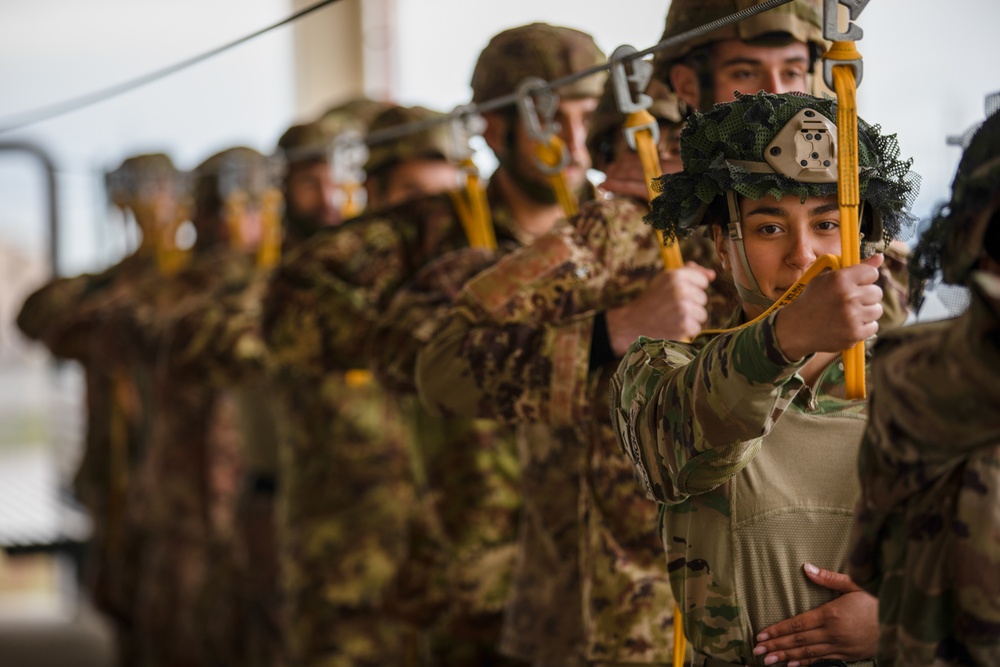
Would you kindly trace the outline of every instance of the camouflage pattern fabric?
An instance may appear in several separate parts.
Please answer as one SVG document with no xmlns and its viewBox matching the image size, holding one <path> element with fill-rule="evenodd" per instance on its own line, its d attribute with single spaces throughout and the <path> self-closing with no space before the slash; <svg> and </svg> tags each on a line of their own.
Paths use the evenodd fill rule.
<svg viewBox="0 0 1000 667">
<path fill-rule="evenodd" d="M 128 316 L 138 336 L 133 344 L 145 358 L 152 379 L 150 440 L 130 503 L 133 521 L 144 528 L 148 537 L 140 560 L 142 575 L 137 619 L 144 661 L 152 665 L 240 664 L 239 616 L 242 612 L 218 587 L 233 578 L 236 498 L 242 475 L 242 440 L 234 396 L 211 381 L 210 366 L 188 361 L 187 352 L 183 314 L 207 294 L 224 293 L 231 283 L 245 283 L 254 271 L 251 260 L 241 252 L 220 248 L 195 255 L 190 265 L 168 281 L 156 276 L 136 288 L 138 296 Z"/>
<path fill-rule="evenodd" d="M 660 528 L 674 594 L 683 602 L 685 632 L 697 653 L 730 663 L 763 664 L 751 654 L 755 636 L 762 628 L 828 602 L 835 594 L 808 581 L 800 571 L 804 561 L 835 571 L 843 571 L 852 510 L 858 494 L 855 467 L 858 440 L 864 425 L 866 402 L 846 399 L 842 363 L 832 362 L 810 388 L 797 373 L 803 362 L 790 363 L 776 346 L 773 315 L 757 324 L 688 344 L 639 338 L 631 347 L 611 381 L 612 418 L 616 436 L 647 494 L 662 504 Z"/>
<path fill-rule="evenodd" d="M 141 527 L 127 521 L 126 502 L 135 466 L 146 444 L 148 412 L 145 397 L 149 385 L 119 344 L 125 336 L 114 328 L 112 313 L 128 300 L 133 285 L 155 269 L 154 258 L 143 249 L 100 273 L 53 280 L 31 295 L 23 305 L 16 322 L 28 337 L 44 343 L 56 357 L 76 360 L 83 365 L 86 388 L 86 428 L 81 462 L 74 480 L 74 491 L 93 519 L 93 531 L 85 558 L 84 585 L 96 606 L 114 621 L 121 664 L 135 664 L 136 641 L 133 624 L 138 573 L 136 564 L 143 537 Z"/>
<path fill-rule="evenodd" d="M 265 304 L 264 329 L 282 390 L 289 447 L 281 465 L 283 526 L 289 531 L 282 538 L 291 619 L 290 636 L 300 655 L 318 654 L 309 647 L 336 642 L 328 636 L 334 613 L 360 603 L 414 620 L 423 609 L 422 628 L 438 626 L 453 631 L 462 606 L 498 605 L 496 598 L 478 601 L 471 591 L 446 591 L 425 576 L 442 563 L 434 543 L 447 529 L 455 547 L 475 542 L 460 524 L 479 509 L 446 501 L 457 517 L 442 516 L 442 479 L 453 485 L 480 480 L 491 459 L 505 460 L 502 441 L 484 436 L 474 424 L 439 435 L 423 426 L 417 434 L 402 426 L 398 398 L 391 401 L 377 383 L 365 384 L 365 393 L 378 390 L 384 413 L 369 425 L 375 431 L 364 436 L 381 435 L 381 456 L 371 444 L 372 468 L 368 481 L 383 506 L 362 507 L 354 519 L 370 533 L 381 532 L 393 542 L 384 546 L 385 559 L 357 555 L 358 562 L 386 564 L 367 582 L 345 570 L 338 599 L 313 589 L 324 569 L 333 570 L 330 552 L 307 546 L 309 530 L 317 534 L 335 501 L 345 502 L 358 493 L 331 499 L 329 508 L 317 507 L 317 498 L 330 495 L 331 480 L 345 469 L 346 462 L 330 456 L 328 442 L 352 438 L 329 432 L 334 416 L 359 393 L 359 388 L 339 389 L 369 357 L 373 329 L 392 294 L 433 258 L 467 244 L 451 200 L 444 196 L 420 200 L 359 218 L 335 229 L 321 231 L 285 260 L 276 273 Z M 510 500 L 501 489 L 481 495 L 488 501 L 479 522 L 494 518 Z M 480 449 L 463 445 L 468 458 L 460 463 L 445 456 L 460 437 L 485 442 Z M 503 215 L 493 215 L 502 242 L 514 242 Z M 444 551 L 458 563 L 475 564 L 479 554 Z M 459 581 L 479 578 L 480 573 L 455 567 L 447 576 L 460 576 Z M 450 464 L 461 466 L 472 478 L 451 477 Z M 361 445 L 338 456 L 362 458 Z M 508 519 L 492 528 L 502 535 L 510 524 Z M 417 500 L 412 497 L 414 483 L 422 485 Z M 337 531 L 353 537 L 351 544 L 358 544 L 354 531 Z M 399 645 L 385 639 L 379 646 Z M 418 451 L 410 438 L 419 436 Z M 409 549 L 418 549 L 411 561 Z"/>
<path fill-rule="evenodd" d="M 496 661 L 495 649 L 516 552 L 517 517 L 520 506 L 517 454 L 512 430 L 489 420 L 436 418 L 415 400 L 414 370 L 417 348 L 430 334 L 464 282 L 496 259 L 492 252 L 467 248 L 447 254 L 421 270 L 410 284 L 396 294 L 373 334 L 370 356 L 378 376 L 398 393 L 410 408 L 420 469 L 416 481 L 421 500 L 411 535 L 413 542 L 397 593 L 400 610 L 414 618 L 435 618 L 433 634 L 462 637 L 483 646 L 485 659 Z M 509 216 L 504 207 L 493 205 L 502 220 Z M 506 241 L 500 252 L 517 246 Z"/>
<path fill-rule="evenodd" d="M 509 607 L 507 642 L 544 663 L 599 662 L 669 662 L 671 658 L 673 603 L 655 525 L 656 507 L 638 493 L 628 461 L 619 454 L 604 406 L 611 366 L 589 373 L 591 336 L 596 312 L 625 303 L 639 293 L 662 266 L 654 234 L 641 221 L 646 205 L 626 199 L 588 203 L 577 217 L 468 282 L 444 323 L 420 355 L 418 374 L 424 399 L 444 414 L 476 414 L 518 423 L 525 508 L 514 597 Z M 694 239 L 686 250 L 696 256 Z"/>
<path fill-rule="evenodd" d="M 870 421 L 862 442 L 859 463 L 862 491 L 851 541 L 849 573 L 858 584 L 879 597 L 879 665 L 991 665 L 1000 663 L 1000 546 L 997 512 L 1000 502 L 1000 395 L 996 379 L 1000 369 L 997 332 L 1000 327 L 1000 279 L 980 272 L 972 282 L 972 303 L 968 311 L 956 319 L 903 328 L 883 337 L 876 347 Z"/>
</svg>

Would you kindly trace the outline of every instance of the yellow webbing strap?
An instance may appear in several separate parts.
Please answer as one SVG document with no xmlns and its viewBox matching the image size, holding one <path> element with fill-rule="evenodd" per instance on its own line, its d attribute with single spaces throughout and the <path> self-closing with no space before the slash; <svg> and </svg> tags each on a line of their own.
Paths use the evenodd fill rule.
<svg viewBox="0 0 1000 667">
<path fill-rule="evenodd" d="M 549 175 L 551 183 L 564 214 L 568 218 L 577 214 L 578 208 L 576 197 L 570 192 L 562 170 Z M 548 144 L 537 142 L 534 151 L 537 158 L 545 165 L 553 169 L 557 168 L 561 163 L 565 147 L 564 143 L 557 135 L 551 135 Z"/>
<path fill-rule="evenodd" d="M 466 174 L 466 183 L 463 191 L 452 191 L 448 192 L 456 208 L 468 242 L 471 247 L 495 250 L 497 246 L 496 237 L 485 189 L 481 187 L 477 168 L 470 158 L 462 161 L 461 168 Z"/>
<path fill-rule="evenodd" d="M 828 269 L 835 270 L 841 268 L 841 259 L 834 255 L 825 254 L 818 257 L 794 285 L 787 290 L 785 294 L 760 315 L 752 320 L 738 326 L 728 329 L 707 329 L 700 332 L 698 336 L 720 334 L 741 329 L 761 321 L 769 316 L 778 309 L 790 303 L 801 294 L 807 284 L 819 274 Z"/>
<path fill-rule="evenodd" d="M 188 207 L 181 205 L 178 209 L 171 223 L 165 232 L 158 235 L 157 260 L 158 267 L 161 274 L 167 277 L 175 275 L 189 263 L 190 255 L 188 251 L 177 247 L 176 242 L 178 231 L 183 223 L 188 220 Z"/>
<path fill-rule="evenodd" d="M 637 153 L 642 165 L 650 203 L 657 196 L 651 183 L 662 174 L 660 167 L 659 153 L 652 134 L 648 127 L 657 120 L 646 110 L 629 113 L 624 125 L 625 128 L 648 126 L 645 129 L 637 130 L 634 135 Z M 674 667 L 683 667 L 687 651 L 687 644 L 683 626 L 683 617 L 679 607 L 676 603 L 674 607 L 673 627 L 674 631 L 673 662 Z M 666 243 L 661 231 L 657 230 L 657 235 L 660 242 L 660 252 L 665 270 L 683 268 L 683 259 L 676 239 Z"/>
<path fill-rule="evenodd" d="M 674 634 L 673 657 L 673 667 L 684 667 L 687 651 L 687 646 L 686 637 L 684 633 L 683 618 L 679 606 L 675 603 L 674 609 L 673 626 Z"/>
<path fill-rule="evenodd" d="M 360 215 L 362 211 L 362 207 L 358 200 L 358 194 L 362 188 L 361 184 L 351 181 L 341 184 L 345 195 L 345 200 L 341 208 L 341 214 L 344 219 L 349 219 Z"/>
<path fill-rule="evenodd" d="M 642 129 L 635 132 L 634 136 L 638 155 L 642 164 L 650 203 L 657 196 L 653 188 L 652 181 L 662 175 L 657 147 L 653 140 L 652 132 L 648 129 Z M 660 250 L 665 269 L 675 269 L 683 267 L 683 260 L 677 240 L 665 241 L 662 232 L 658 230 L 657 235 L 660 241 Z M 626 128 L 646 126 L 656 122 L 653 116 L 646 109 L 629 115 L 625 123 Z"/>
<path fill-rule="evenodd" d="M 282 235 L 280 215 L 282 196 L 276 188 L 270 188 L 262 195 L 262 237 L 257 251 L 256 260 L 257 267 L 263 269 L 270 269 L 277 265 L 280 260 Z"/>
<path fill-rule="evenodd" d="M 373 376 L 370 371 L 363 369 L 350 369 L 345 372 L 344 379 L 346 386 L 353 388 L 360 388 L 368 385 L 373 381 Z"/>
<path fill-rule="evenodd" d="M 855 71 L 851 66 L 835 65 L 832 69 L 835 88 L 838 100 L 837 120 L 838 136 L 838 202 L 840 210 L 841 250 L 841 264 L 844 268 L 860 263 L 859 218 L 860 195 Z M 862 399 L 866 397 L 864 343 L 860 341 L 843 353 L 845 369 L 846 397 L 850 399 Z M 854 42 L 835 42 L 826 57 L 835 60 L 859 60 L 861 56 L 856 49 Z"/>
</svg>

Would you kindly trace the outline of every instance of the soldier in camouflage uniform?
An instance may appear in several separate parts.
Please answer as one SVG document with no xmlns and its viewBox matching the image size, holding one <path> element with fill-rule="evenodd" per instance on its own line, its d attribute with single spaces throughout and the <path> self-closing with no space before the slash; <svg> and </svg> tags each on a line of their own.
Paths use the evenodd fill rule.
<svg viewBox="0 0 1000 667">
<path fill-rule="evenodd" d="M 567 552 L 564 563 L 581 558 L 586 659 L 596 662 L 670 662 L 672 649 L 671 619 L 672 604 L 653 521 L 657 509 L 638 493 L 631 479 L 631 465 L 620 455 L 609 423 L 602 416 L 608 378 L 630 342 L 641 333 L 676 339 L 694 336 L 711 315 L 728 312 L 733 296 L 731 284 L 720 281 L 706 294 L 713 272 L 691 264 L 680 271 L 662 272 L 652 231 L 642 223 L 646 185 L 637 159 L 627 159 L 620 131 L 624 116 L 605 112 L 609 127 L 594 134 L 591 144 L 609 178 L 603 187 L 624 197 L 585 206 L 577 220 L 470 283 L 447 321 L 421 355 L 420 381 L 425 399 L 444 413 L 494 415 L 512 421 L 544 421 L 563 429 L 564 451 L 585 453 L 575 470 L 564 463 L 573 459 L 562 450 L 547 455 L 548 463 L 536 460 L 536 470 L 558 469 L 563 495 L 573 500 L 562 505 L 562 521 L 577 521 L 577 494 L 584 549 Z M 770 35 L 760 47 L 738 44 L 765 58 L 768 69 L 790 68 L 799 75 L 738 81 L 749 93 L 763 88 L 807 90 L 807 75 L 822 44 L 818 12 L 799 20 L 802 9 L 785 9 L 763 22 L 708 34 L 699 44 L 676 47 L 668 56 L 675 59 L 696 45 L 709 50 L 715 42 L 742 35 L 751 40 L 765 31 Z M 700 25 L 736 10 L 730 5 L 683 2 L 672 3 L 664 39 L 694 26 L 679 26 L 678 12 Z M 705 238 L 687 240 L 683 255 L 713 267 L 714 251 Z M 553 505 L 557 473 L 549 472 L 549 478 L 526 495 L 526 502 Z M 722 87 L 688 100 L 691 104 L 731 101 L 734 89 Z M 648 93 L 662 98 L 668 74 L 662 66 Z M 713 62 L 706 75 L 728 73 Z M 674 99 L 673 131 L 679 118 Z M 610 93 L 603 106 L 614 109 Z"/>
<path fill-rule="evenodd" d="M 458 182 L 458 168 L 454 155 L 453 141 L 446 123 L 440 123 L 423 131 L 412 133 L 394 140 L 369 144 L 369 157 L 365 164 L 366 186 L 370 208 L 377 210 L 391 207 L 410 200 L 433 195 L 456 189 Z M 408 107 L 399 106 L 388 109 L 374 119 L 369 129 L 371 133 L 409 123 L 419 123 L 442 119 L 444 114 L 420 106 Z"/>
<path fill-rule="evenodd" d="M 640 337 L 630 348 L 611 384 L 611 407 L 616 435 L 647 493 L 662 504 L 660 527 L 674 593 L 682 603 L 685 631 L 695 650 L 694 665 L 808 663 L 827 657 L 870 666 L 875 650 L 875 601 L 840 574 L 846 563 L 846 539 L 857 494 L 855 467 L 857 443 L 865 422 L 866 402 L 846 398 L 840 351 L 875 334 L 882 311 L 877 281 L 881 255 L 873 255 L 858 265 L 817 275 L 796 300 L 772 313 L 763 304 L 780 297 L 822 253 L 840 254 L 839 212 L 836 197 L 835 102 L 806 96 L 758 93 L 693 117 L 680 138 L 685 171 L 662 177 L 649 221 L 669 235 L 683 234 L 702 222 L 710 223 L 721 262 L 740 290 L 741 303 L 730 324 L 747 324 L 731 330 L 707 332 L 688 344 Z M 862 226 L 869 244 L 893 239 L 908 218 L 903 209 L 913 193 L 907 176 L 909 163 L 899 161 L 895 139 L 859 121 L 860 194 L 867 208 Z M 796 143 L 808 131 L 814 140 Z"/>
<path fill-rule="evenodd" d="M 211 364 L 202 363 L 205 341 L 190 332 L 202 324 L 185 319 L 186 309 L 199 303 L 204 292 L 228 296 L 230 289 L 243 286 L 254 272 L 253 254 L 259 245 L 268 192 L 278 195 L 269 185 L 268 165 L 264 156 L 249 148 L 233 148 L 211 157 L 195 170 L 193 222 L 197 236 L 189 264 L 167 280 L 148 280 L 136 288 L 138 296 L 125 314 L 137 334 L 132 344 L 139 351 L 151 374 L 149 447 L 137 473 L 139 483 L 129 502 L 133 518 L 148 534 L 140 560 L 143 579 L 139 592 L 137 620 L 142 642 L 143 663 L 154 665 L 241 664 L 239 636 L 244 633 L 243 607 L 234 603 L 233 586 L 236 497 L 242 477 L 243 446 L 234 394 L 220 389 Z M 271 197 L 272 216 L 277 214 L 277 202 Z"/>
<path fill-rule="evenodd" d="M 994 114 L 978 130 L 962 159 L 954 181 L 952 199 L 923 236 L 914 253 L 914 285 L 942 270 L 945 283 L 968 286 L 972 294 L 969 310 L 955 319 L 904 328 L 878 340 L 870 418 L 861 446 L 859 464 L 863 497 L 858 502 L 848 570 L 854 581 L 879 597 L 878 665 L 994 665 L 1000 663 L 1000 533 L 997 510 L 1000 505 L 1000 336 L 1000 114 Z"/>
<path fill-rule="evenodd" d="M 111 313 L 130 298 L 134 285 L 150 275 L 161 275 L 168 270 L 174 257 L 168 244 L 169 234 L 181 220 L 184 196 L 182 178 L 165 154 L 129 157 L 107 180 L 112 200 L 126 213 L 131 212 L 142 234 L 142 242 L 134 252 L 100 274 L 58 279 L 41 288 L 27 299 L 18 317 L 18 326 L 30 337 L 42 341 L 57 357 L 77 360 L 83 365 L 86 384 L 87 423 L 82 460 L 74 482 L 75 492 L 91 515 L 94 529 L 85 559 L 85 584 L 97 607 L 113 620 L 117 634 L 119 659 L 122 665 L 136 665 L 136 641 L 134 627 L 137 553 L 142 540 L 142 527 L 129 522 L 126 515 L 127 498 L 135 482 L 132 475 L 145 447 L 149 418 L 145 396 L 149 382 L 130 356 L 123 354 L 125 338 L 115 327 Z"/>
<path fill-rule="evenodd" d="M 371 349 L 370 333 L 392 295 L 424 265 L 448 252 L 467 245 L 456 206 L 450 197 L 436 197 L 414 201 L 360 218 L 331 233 L 321 235 L 282 266 L 273 287 L 265 326 L 278 363 L 330 369 L 356 367 L 364 357 L 383 358 L 395 349 Z M 531 143 L 513 111 L 488 114 L 487 140 L 497 153 L 501 164 L 487 191 L 492 219 L 500 248 L 510 248 L 529 241 L 563 215 L 546 177 L 532 164 Z M 473 79 L 475 100 L 508 93 L 522 77 L 532 75 L 554 78 L 592 65 L 604 59 L 590 37 L 576 31 L 540 24 L 513 29 L 497 36 L 482 54 Z M 589 156 L 580 154 L 585 118 L 595 105 L 598 91 L 591 80 L 566 89 L 560 106 L 564 136 L 576 164 L 568 173 L 572 189 L 580 189 Z M 536 630 L 537 642 L 551 639 L 550 627 Z M 412 369 L 396 374 L 412 387 Z M 496 605 L 496 600 L 474 600 L 474 606 Z M 446 468 L 434 464 L 435 473 L 447 480 Z M 490 539 L 502 545 L 504 529 Z M 494 512 L 502 512 L 502 502 L 495 501 Z M 483 461 L 479 471 L 494 465 Z"/>
<path fill-rule="evenodd" d="M 673 603 L 654 523 L 656 507 L 636 491 L 629 464 L 621 457 L 600 406 L 605 401 L 611 359 L 592 359 L 595 314 L 634 297 L 662 267 L 655 236 L 640 222 L 647 205 L 629 197 L 587 203 L 579 214 L 533 244 L 507 257 L 465 285 L 419 358 L 418 377 L 424 399 L 443 414 L 488 416 L 519 425 L 525 511 L 517 585 L 508 609 L 509 627 L 522 634 L 511 639 L 537 641 L 535 664 L 670 662 Z M 609 85 L 595 115 L 589 140 L 596 165 L 606 166 L 622 155 L 624 116 L 616 111 Z M 676 99 L 661 85 L 650 91 L 665 147 L 679 129 L 681 117 Z M 562 632 L 548 642 L 529 630 L 532 625 Z M 664 148 L 665 168 L 677 159 Z"/>
</svg>

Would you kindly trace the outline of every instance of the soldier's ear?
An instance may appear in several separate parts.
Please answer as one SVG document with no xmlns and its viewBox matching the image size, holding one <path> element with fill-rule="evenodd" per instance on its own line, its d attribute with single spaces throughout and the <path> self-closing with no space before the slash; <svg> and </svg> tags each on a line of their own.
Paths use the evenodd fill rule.
<svg viewBox="0 0 1000 667">
<path fill-rule="evenodd" d="M 676 93 L 678 97 L 692 109 L 698 109 L 700 105 L 701 87 L 698 72 L 692 67 L 683 63 L 675 63 L 669 71 L 669 77 L 671 86 Z"/>
<path fill-rule="evenodd" d="M 728 234 L 724 233 L 722 225 L 712 224 L 711 227 L 713 239 L 719 262 L 723 269 L 731 274 L 732 272 L 729 254 Z"/>
</svg>

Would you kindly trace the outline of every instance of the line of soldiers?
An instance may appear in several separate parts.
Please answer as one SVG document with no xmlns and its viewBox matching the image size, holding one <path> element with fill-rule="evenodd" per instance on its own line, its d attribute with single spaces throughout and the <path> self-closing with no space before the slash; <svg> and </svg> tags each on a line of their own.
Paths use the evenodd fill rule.
<svg viewBox="0 0 1000 667">
<path fill-rule="evenodd" d="M 441 114 L 356 100 L 289 129 L 278 142 L 281 165 L 248 147 L 213 155 L 186 178 L 162 154 L 130 158 L 108 180 L 113 199 L 143 231 L 136 251 L 103 273 L 53 281 L 28 298 L 17 321 L 24 332 L 85 368 L 89 419 L 76 492 L 96 520 L 86 578 L 90 592 L 119 629 L 121 663 L 142 666 L 674 665 L 675 604 L 681 609 L 691 664 L 873 664 L 931 664 L 920 651 L 930 650 L 944 664 L 990 664 L 1000 642 L 995 585 L 946 637 L 947 654 L 933 647 L 957 602 L 902 565 L 911 517 L 892 502 L 943 473 L 957 493 L 976 492 L 954 464 L 932 458 L 897 492 L 890 462 L 911 464 L 927 433 L 874 419 L 862 451 L 865 508 L 850 563 L 857 582 L 886 599 L 911 588 L 942 618 L 936 626 L 900 603 L 882 607 L 883 638 L 877 639 L 874 598 L 846 579 L 847 541 L 859 488 L 853 462 L 867 413 L 864 402 L 845 399 L 836 354 L 850 342 L 901 326 L 907 315 L 906 260 L 897 243 L 913 193 L 893 139 L 862 122 L 864 227 L 878 259 L 819 277 L 779 316 L 765 311 L 820 252 L 840 253 L 830 164 L 806 175 L 767 158 L 805 145 L 793 129 L 816 127 L 816 143 L 835 119 L 834 102 L 808 96 L 823 40 L 821 2 L 799 0 L 656 53 L 649 88 L 657 131 L 662 193 L 649 208 L 646 173 L 625 140 L 612 82 L 597 74 L 560 89 L 554 115 L 565 157 L 554 171 L 536 130 L 515 107 L 486 112 L 482 135 L 500 163 L 485 189 L 479 187 L 467 148 L 441 124 L 396 140 L 371 143 L 362 173 L 357 154 L 363 135 Z M 511 93 L 530 76 L 552 81 L 606 61 L 591 37 L 573 29 L 538 23 L 502 31 L 483 49 L 472 76 L 473 103 Z M 666 18 L 665 39 L 735 12 L 734 0 L 673 0 Z M 996 285 L 976 274 L 978 300 L 968 327 L 996 326 Z M 995 511 L 995 457 L 976 461 L 982 494 L 964 512 Z M 995 441 L 997 410 L 973 412 L 968 449 Z M 683 267 L 664 272 L 659 240 L 651 223 L 682 239 Z M 978 559 L 996 558 L 995 538 L 976 533 L 966 576 L 984 580 Z M 903 328 L 888 352 L 905 355 L 909 338 L 936 343 Z M 966 171 L 996 173 L 995 130 L 990 153 Z M 762 312 L 766 318 L 709 339 L 702 329 L 738 325 Z M 937 532 L 921 568 L 952 546 Z M 992 362 L 996 339 L 988 334 L 974 348 Z M 585 178 L 590 166 L 607 174 L 599 192 Z M 197 238 L 189 249 L 178 247 L 188 220 Z M 858 326 L 833 327 L 849 310 Z M 873 451 L 902 446 L 898 460 Z M 990 398 L 986 378 L 973 391 Z"/>
</svg>

